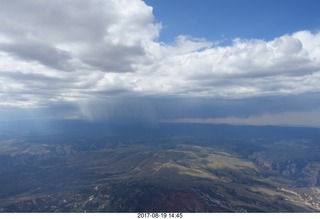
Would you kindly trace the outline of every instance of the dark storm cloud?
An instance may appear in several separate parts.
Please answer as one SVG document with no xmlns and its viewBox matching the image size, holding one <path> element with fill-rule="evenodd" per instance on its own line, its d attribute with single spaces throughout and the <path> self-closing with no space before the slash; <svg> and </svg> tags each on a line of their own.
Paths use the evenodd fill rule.
<svg viewBox="0 0 320 219">
<path fill-rule="evenodd" d="M 76 109 L 74 105 L 67 103 L 58 104 L 52 104 L 44 106 L 42 106 L 38 108 L 24 108 L 8 107 L 4 107 L 0 108 L 0 120 L 3 121 L 22 121 L 24 120 L 45 121 L 53 119 L 53 120 L 58 119 L 74 119 L 74 113 L 77 112 L 77 107 Z"/>
<path fill-rule="evenodd" d="M 0 49 L 13 55 L 23 60 L 28 60 L 37 61 L 51 68 L 67 71 L 75 70 L 69 62 L 72 58 L 71 53 L 63 50 L 57 49 L 41 43 L 27 42 L 23 43 L 10 44 L 4 45 L 0 45 Z"/>
<path fill-rule="evenodd" d="M 30 73 L 12 72 L 1 72 L 0 77 L 4 78 L 13 79 L 11 80 L 16 80 L 21 81 L 19 80 L 32 81 L 36 81 L 51 82 L 57 81 L 61 82 L 63 81 L 57 78 L 47 76 L 39 74 Z"/>
<path fill-rule="evenodd" d="M 82 110 L 83 116 L 92 120 L 104 120 L 127 121 L 157 121 L 188 118 L 196 118 L 200 119 L 213 118 L 222 118 L 233 117 L 246 118 L 252 116 L 257 116 L 268 113 L 270 114 L 291 112 L 293 108 L 297 112 L 311 111 L 320 108 L 320 98 L 317 92 L 310 94 L 268 97 L 238 99 L 238 100 L 233 99 L 199 98 L 160 97 L 144 97 L 123 95 L 116 98 L 109 98 L 105 102 L 101 101 L 90 101 L 81 106 Z"/>
<path fill-rule="evenodd" d="M 141 47 L 137 46 L 133 46 L 117 45 L 107 44 L 109 45 L 103 45 L 99 48 L 91 49 L 91 53 L 84 55 L 81 59 L 84 63 L 88 64 L 102 71 L 109 72 L 133 72 L 133 65 L 140 56 L 141 59 L 145 55 L 144 51 Z"/>
</svg>

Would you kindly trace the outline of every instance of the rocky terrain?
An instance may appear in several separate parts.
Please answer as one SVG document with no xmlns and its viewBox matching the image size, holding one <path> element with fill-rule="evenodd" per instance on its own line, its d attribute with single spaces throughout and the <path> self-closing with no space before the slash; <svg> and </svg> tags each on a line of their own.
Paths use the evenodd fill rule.
<svg viewBox="0 0 320 219">
<path fill-rule="evenodd" d="M 189 132 L 166 137 L 108 136 L 96 137 L 84 136 L 76 138 L 59 138 L 55 135 L 33 136 L 24 136 L 0 135 L 0 212 L 320 212 L 320 191 L 319 187 L 320 153 L 318 141 L 311 138 L 261 138 L 261 136 L 234 136 L 226 138 L 220 138 L 210 135 L 201 136 Z"/>
</svg>

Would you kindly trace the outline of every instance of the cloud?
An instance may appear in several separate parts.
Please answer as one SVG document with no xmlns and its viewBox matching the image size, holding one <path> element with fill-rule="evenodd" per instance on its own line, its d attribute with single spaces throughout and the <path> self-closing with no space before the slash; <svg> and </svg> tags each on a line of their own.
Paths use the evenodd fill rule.
<svg viewBox="0 0 320 219">
<path fill-rule="evenodd" d="M 276 114 L 267 113 L 255 116 L 251 116 L 247 118 L 236 117 L 216 118 L 210 118 L 206 119 L 200 118 L 193 118 L 181 119 L 169 120 L 169 122 L 180 123 L 195 123 L 218 124 L 222 124 L 245 125 L 270 125 L 293 126 L 307 126 L 320 128 L 320 123 L 314 118 L 319 118 L 320 114 L 320 108 L 311 111 L 297 112 L 275 113 Z"/>
<path fill-rule="evenodd" d="M 101 99 L 97 98 L 79 102 L 78 108 L 82 110 L 78 113 L 79 118 L 84 117 L 92 121 L 102 121 L 106 120 L 111 121 L 131 122 L 142 121 L 152 122 L 159 121 L 167 122 L 192 121 L 201 121 L 205 122 L 212 119 L 216 119 L 237 118 L 244 121 L 251 117 L 258 118 L 262 115 L 267 114 L 274 115 L 285 115 L 293 112 L 299 115 L 304 115 L 305 112 L 312 112 L 320 108 L 320 99 L 318 93 L 311 94 L 307 94 L 270 97 L 262 97 L 239 99 L 221 99 L 206 97 L 208 98 L 197 98 L 169 96 L 153 96 L 121 95 L 120 96 L 114 95 L 101 101 Z M 298 118 L 300 123 L 304 118 Z M 298 119 L 292 119 L 293 124 Z M 318 123 L 318 121 L 314 119 L 314 123 Z"/>
<path fill-rule="evenodd" d="M 305 30 L 284 35 L 268 41 L 261 39 L 234 39 L 230 45 L 223 46 L 218 42 L 211 42 L 205 39 L 198 39 L 191 36 L 178 36 L 173 44 L 167 44 L 157 41 L 161 31 L 161 24 L 155 22 L 151 7 L 140 0 L 94 0 L 90 1 L 80 0 L 14 0 L 0 2 L 0 107 L 14 107 L 27 110 L 36 108 L 52 113 L 49 109 L 53 107 L 67 117 L 93 119 L 128 119 L 163 120 L 181 118 L 198 118 L 245 117 L 267 113 L 277 113 L 310 111 L 317 107 L 320 79 L 320 33 Z M 64 107 L 68 113 L 62 113 Z"/>
<path fill-rule="evenodd" d="M 96 48 L 91 48 L 91 52 L 81 57 L 82 61 L 103 71 L 110 72 L 133 72 L 134 70 L 133 63 L 140 58 L 144 56 L 144 51 L 142 47 L 136 46 L 130 46 L 106 44 L 96 46 Z"/>
<path fill-rule="evenodd" d="M 154 19 L 151 8 L 145 5 L 142 1 L 110 0 L 95 0 L 91 1 L 77 0 L 70 0 L 64 1 L 60 0 L 52 1 L 40 0 L 36 1 L 28 0 L 14 0 L 9 2 L 5 1 L 0 1 L 0 28 L 2 43 L 0 39 L 2 50 L 22 59 L 37 61 L 43 65 L 60 70 L 74 70 L 86 66 L 91 69 L 95 69 L 112 72 L 123 72 L 132 71 L 132 65 L 136 64 L 136 60 L 145 53 L 143 46 L 144 42 L 153 40 L 159 33 L 160 25 L 153 23 Z M 71 67 L 69 63 L 72 58 L 75 65 Z M 77 66 L 79 63 L 84 65 Z"/>
<path fill-rule="evenodd" d="M 54 48 L 42 43 L 32 43 L 26 42 L 28 43 L 17 43 L 10 45 L 11 44 L 0 45 L 0 48 L 4 51 L 23 60 L 37 61 L 46 66 L 60 70 L 69 71 L 73 70 L 73 68 L 69 62 L 73 56 L 68 52 L 60 49 Z"/>
</svg>

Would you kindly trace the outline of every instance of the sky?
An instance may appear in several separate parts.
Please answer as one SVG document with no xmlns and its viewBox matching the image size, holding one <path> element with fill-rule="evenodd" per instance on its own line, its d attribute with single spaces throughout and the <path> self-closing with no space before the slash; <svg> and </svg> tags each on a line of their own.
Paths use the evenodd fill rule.
<svg viewBox="0 0 320 219">
<path fill-rule="evenodd" d="M 200 1 L 182 0 L 21 0 L 0 0 L 0 121 L 11 121 L 24 119 L 45 120 L 78 119 L 90 121 L 119 121 L 222 123 L 313 126 L 320 127 L 320 15 L 317 11 L 320 5 L 318 0 L 233 0 L 204 0 Z"/>
<path fill-rule="evenodd" d="M 160 40 L 168 43 L 173 42 L 176 36 L 181 35 L 185 35 L 200 38 L 204 38 L 211 41 L 219 41 L 223 40 L 227 43 L 231 43 L 234 38 L 249 39 L 257 39 L 272 40 L 277 37 L 303 30 L 318 31 L 320 22 L 318 12 L 319 2 L 316 0 L 308 0 L 304 1 L 300 0 L 226 0 L 203 0 L 199 1 L 191 0 L 146 0 L 145 2 L 153 6 L 153 11 L 156 21 L 162 23 L 163 27 L 161 31 Z"/>
</svg>

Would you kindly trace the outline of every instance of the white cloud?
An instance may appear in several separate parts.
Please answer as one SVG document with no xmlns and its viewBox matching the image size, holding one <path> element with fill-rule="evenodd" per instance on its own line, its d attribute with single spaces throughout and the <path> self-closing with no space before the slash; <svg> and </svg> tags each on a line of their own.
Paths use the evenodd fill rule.
<svg viewBox="0 0 320 219">
<path fill-rule="evenodd" d="M 174 44 L 168 45 L 157 41 L 162 25 L 155 23 L 152 8 L 140 0 L 26 0 L 0 1 L 0 106 L 35 107 L 53 104 L 80 104 L 83 112 L 84 104 L 92 100 L 104 102 L 109 98 L 121 95 L 186 98 L 212 98 L 233 99 L 252 98 L 268 96 L 296 95 L 320 92 L 320 33 L 312 33 L 307 30 L 281 36 L 269 41 L 258 39 L 235 39 L 230 46 L 222 46 L 216 42 L 184 36 L 178 36 Z"/>
<path fill-rule="evenodd" d="M 305 41 L 295 36 L 306 34 L 310 37 L 317 38 L 318 34 L 313 34 L 307 31 L 302 31 L 297 33 L 282 36 L 271 41 L 255 40 L 246 40 L 236 39 L 231 46 L 211 46 L 213 43 L 202 40 L 189 40 L 185 37 L 178 37 L 177 44 L 172 46 L 159 44 L 148 47 L 148 54 L 155 53 L 153 63 L 147 67 L 142 66 L 142 78 L 138 75 L 134 75 L 138 82 L 134 90 L 141 92 L 177 95 L 237 98 L 269 95 L 294 94 L 319 91 L 319 87 L 315 85 L 319 82 L 320 64 L 320 60 L 314 54 L 320 46 L 318 44 L 320 40 L 314 40 L 314 45 L 311 47 L 304 47 Z"/>
<path fill-rule="evenodd" d="M 80 0 L 39 0 L 37 1 L 29 0 L 0 1 L 0 49 L 17 58 L 24 60 L 34 60 L 46 66 L 60 70 L 75 70 L 86 67 L 90 69 L 98 69 L 104 71 L 109 71 L 124 72 L 133 70 L 133 65 L 137 64 L 137 60 L 144 55 L 144 50 L 143 45 L 147 42 L 151 41 L 158 36 L 160 25 L 153 23 L 153 19 L 152 8 L 145 5 L 144 2 L 137 0 L 132 1 L 122 0 L 94 0 L 90 1 Z M 78 67 L 79 62 L 83 64 Z"/>
</svg>

